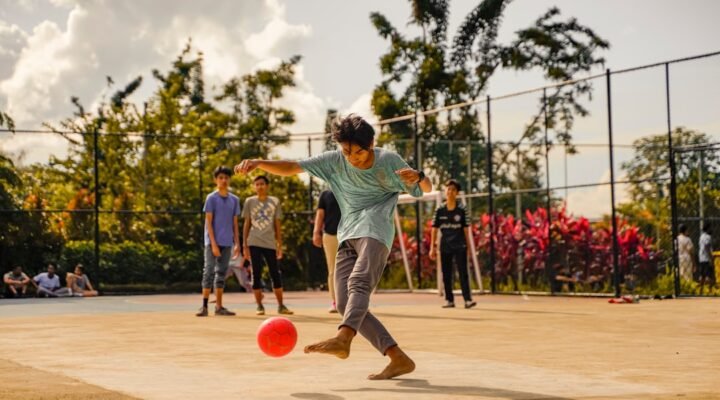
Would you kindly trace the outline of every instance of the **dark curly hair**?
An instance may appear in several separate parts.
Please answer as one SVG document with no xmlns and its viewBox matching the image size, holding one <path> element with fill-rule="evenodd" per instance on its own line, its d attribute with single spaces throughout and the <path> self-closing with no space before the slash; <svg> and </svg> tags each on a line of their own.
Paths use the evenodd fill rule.
<svg viewBox="0 0 720 400">
<path fill-rule="evenodd" d="M 337 119 L 333 122 L 331 131 L 333 140 L 338 143 L 344 143 L 355 144 L 363 149 L 368 150 L 373 143 L 375 134 L 373 127 L 361 117 L 355 114 L 351 114 L 346 117 Z"/>
</svg>

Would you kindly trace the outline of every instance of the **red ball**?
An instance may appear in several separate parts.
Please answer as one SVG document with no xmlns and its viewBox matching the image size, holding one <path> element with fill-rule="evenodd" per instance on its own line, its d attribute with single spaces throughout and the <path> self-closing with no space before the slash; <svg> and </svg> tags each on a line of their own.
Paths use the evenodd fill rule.
<svg viewBox="0 0 720 400">
<path fill-rule="evenodd" d="M 297 332 L 295 327 L 289 319 L 281 317 L 273 317 L 264 321 L 257 330 L 257 342 L 260 349 L 267 355 L 273 357 L 281 357 L 286 355 L 292 351 L 297 341 Z"/>
</svg>

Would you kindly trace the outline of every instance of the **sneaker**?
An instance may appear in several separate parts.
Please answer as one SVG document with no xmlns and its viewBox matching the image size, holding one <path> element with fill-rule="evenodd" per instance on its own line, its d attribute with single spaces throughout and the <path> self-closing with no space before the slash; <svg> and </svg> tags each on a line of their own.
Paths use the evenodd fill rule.
<svg viewBox="0 0 720 400">
<path fill-rule="evenodd" d="M 338 313 L 338 311 L 336 307 L 336 303 L 334 302 L 333 302 L 328 312 L 332 314 Z"/>
<path fill-rule="evenodd" d="M 204 317 L 208 316 L 208 308 L 206 307 L 201 307 L 197 313 L 196 314 L 197 317 Z"/>
<path fill-rule="evenodd" d="M 278 314 L 291 315 L 295 314 L 294 313 L 293 311 L 289 310 L 286 306 L 282 305 L 281 304 L 278 308 Z"/>
<path fill-rule="evenodd" d="M 464 306 L 466 310 L 474 307 L 478 304 L 476 302 L 472 301 L 466 301 Z"/>
<path fill-rule="evenodd" d="M 454 302 L 447 302 L 446 304 L 441 307 L 443 308 L 455 308 L 455 306 Z"/>
<path fill-rule="evenodd" d="M 265 315 L 265 310 L 263 305 L 258 305 L 256 309 L 256 315 Z"/>
<path fill-rule="evenodd" d="M 223 307 L 219 308 L 216 308 L 215 311 L 214 315 L 219 316 L 234 316 L 237 314 L 235 313 L 230 311 Z"/>
</svg>

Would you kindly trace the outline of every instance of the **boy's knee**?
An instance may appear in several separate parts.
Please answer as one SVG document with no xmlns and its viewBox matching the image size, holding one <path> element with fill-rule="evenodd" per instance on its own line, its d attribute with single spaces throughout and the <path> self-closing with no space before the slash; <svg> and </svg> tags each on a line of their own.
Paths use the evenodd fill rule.
<svg viewBox="0 0 720 400">
<path fill-rule="evenodd" d="M 347 300 L 345 299 L 338 299 L 336 302 L 336 308 L 341 316 L 344 315 L 347 304 Z"/>
<path fill-rule="evenodd" d="M 282 275 L 279 275 L 281 274 L 277 271 L 270 275 L 270 278 L 273 282 L 273 289 L 282 289 Z"/>
<path fill-rule="evenodd" d="M 224 289 L 225 285 L 225 283 L 224 274 L 217 274 L 215 277 L 214 282 L 214 286 L 215 288 Z"/>
<path fill-rule="evenodd" d="M 371 290 L 370 280 L 365 277 L 359 276 L 355 277 L 351 276 L 348 280 L 348 291 L 351 293 L 365 294 L 369 294 Z"/>
<path fill-rule="evenodd" d="M 213 276 L 209 275 L 204 275 L 201 283 L 203 289 L 211 289 L 213 285 Z"/>
</svg>

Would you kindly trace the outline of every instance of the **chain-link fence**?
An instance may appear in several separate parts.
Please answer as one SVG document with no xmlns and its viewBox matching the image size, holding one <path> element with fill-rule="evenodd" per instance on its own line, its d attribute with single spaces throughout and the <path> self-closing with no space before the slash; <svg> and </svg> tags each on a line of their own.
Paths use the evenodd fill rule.
<svg viewBox="0 0 720 400">
<path fill-rule="evenodd" d="M 718 294 L 716 289 L 701 288 L 697 268 L 691 282 L 681 278 L 678 249 L 673 244 L 680 224 L 685 224 L 696 247 L 703 224 L 710 224 L 714 248 L 720 248 L 718 156 L 716 111 L 720 103 L 720 90 L 692 86 L 686 69 L 701 68 L 717 79 L 720 52 L 690 58 L 600 74 L 570 82 L 410 114 L 378 122 L 378 145 L 395 150 L 416 168 L 425 170 L 439 189 L 449 177 L 461 182 L 482 270 L 482 288 L 491 292 L 618 295 L 622 293 L 649 295 Z M 231 165 L 243 149 L 256 145 L 228 137 L 208 137 L 186 134 L 33 131 L 17 129 L 6 141 L 26 135 L 59 135 L 74 143 L 67 157 L 23 167 L 21 177 L 28 182 L 13 194 L 22 203 L 0 209 L 5 229 L 0 257 L 4 272 L 16 264 L 36 273 L 49 261 L 58 261 L 65 270 L 80 262 L 90 267 L 91 277 L 104 291 L 156 290 L 188 290 L 196 287 L 202 267 L 202 207 L 205 196 L 213 190 L 212 171 L 219 164 Z M 271 193 L 283 201 L 287 258 L 281 263 L 290 289 L 324 288 L 326 269 L 322 252 L 310 244 L 315 203 L 323 184 L 315 179 L 271 179 Z M 437 289 L 437 265 L 428 259 L 430 223 L 437 203 L 425 201 L 398 207 L 414 288 Z M 326 150 L 326 133 L 291 135 L 287 145 L 274 151 L 297 159 Z M 397 239 L 381 287 L 406 288 L 407 279 Z M 234 177 L 231 189 L 243 199 L 252 194 L 248 178 Z M 703 91 L 703 103 L 692 95 Z"/>
</svg>

